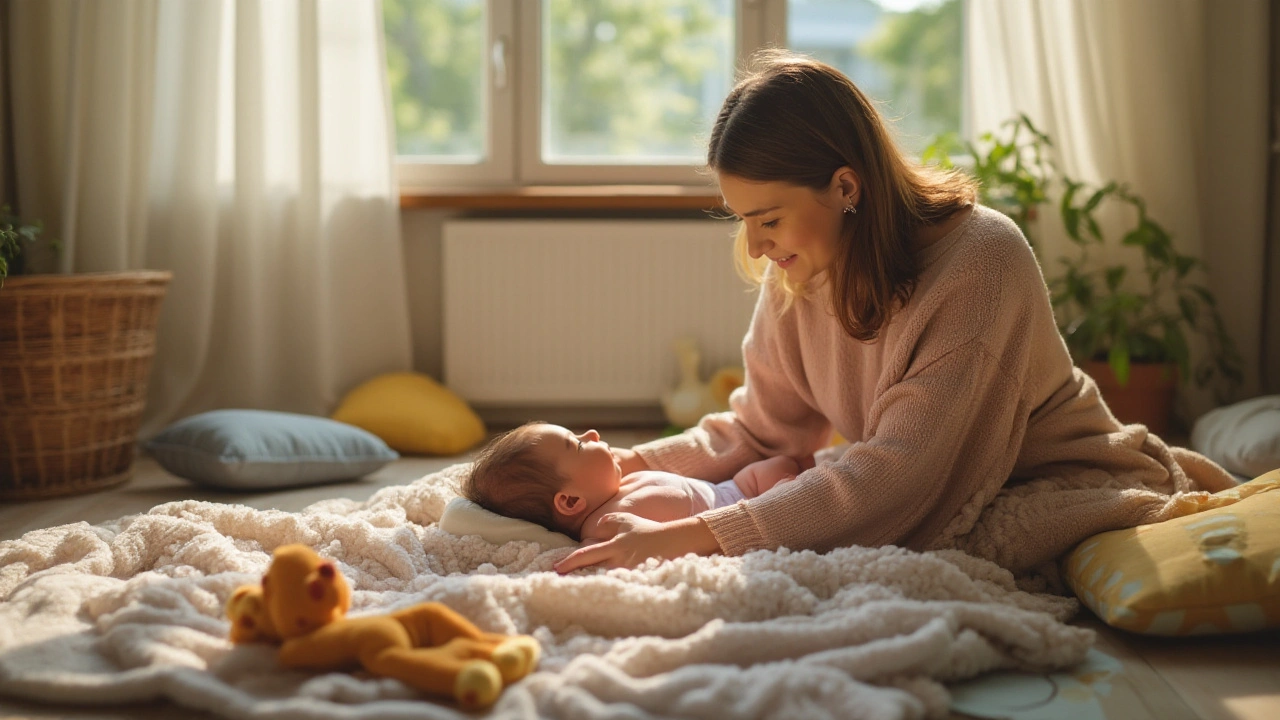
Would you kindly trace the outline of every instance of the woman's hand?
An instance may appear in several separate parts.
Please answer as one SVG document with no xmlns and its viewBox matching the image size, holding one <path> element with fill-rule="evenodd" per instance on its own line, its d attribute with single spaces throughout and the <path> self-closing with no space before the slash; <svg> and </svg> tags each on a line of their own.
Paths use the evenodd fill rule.
<svg viewBox="0 0 1280 720">
<path fill-rule="evenodd" d="M 632 473 L 650 469 L 644 459 L 632 449 L 612 447 L 610 449 L 614 456 L 618 459 L 621 470 L 621 475 L 624 477 Z"/>
<path fill-rule="evenodd" d="M 649 520 L 627 513 L 610 513 L 601 519 L 598 529 L 613 535 L 610 539 L 578 549 L 553 566 L 558 573 L 565 574 L 580 568 L 598 565 L 606 568 L 635 567 L 652 557 L 672 559 L 691 553 L 708 555 L 720 552 L 721 548 L 708 527 L 700 518 L 694 517 L 662 523 Z"/>
</svg>

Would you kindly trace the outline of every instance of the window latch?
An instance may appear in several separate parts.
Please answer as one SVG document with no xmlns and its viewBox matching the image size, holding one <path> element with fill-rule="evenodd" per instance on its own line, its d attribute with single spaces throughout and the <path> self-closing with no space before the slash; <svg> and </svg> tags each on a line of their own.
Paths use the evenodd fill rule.
<svg viewBox="0 0 1280 720">
<path fill-rule="evenodd" d="M 499 36 L 494 42 L 492 48 L 491 57 L 494 74 L 494 84 L 496 89 L 501 90 L 505 89 L 508 83 L 508 69 L 506 57 L 506 52 L 508 40 L 506 36 Z"/>
</svg>

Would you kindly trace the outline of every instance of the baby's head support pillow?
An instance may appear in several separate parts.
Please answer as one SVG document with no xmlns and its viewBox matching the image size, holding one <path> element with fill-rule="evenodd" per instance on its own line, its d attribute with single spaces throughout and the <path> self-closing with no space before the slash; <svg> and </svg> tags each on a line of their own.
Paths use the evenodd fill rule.
<svg viewBox="0 0 1280 720">
<path fill-rule="evenodd" d="M 457 497 L 448 503 L 439 521 L 439 528 L 455 536 L 477 535 L 491 544 L 500 545 L 513 541 L 523 541 L 536 543 L 548 549 L 575 547 L 579 544 L 566 535 L 549 530 L 535 523 L 503 516 L 488 510 L 468 499 Z"/>
</svg>

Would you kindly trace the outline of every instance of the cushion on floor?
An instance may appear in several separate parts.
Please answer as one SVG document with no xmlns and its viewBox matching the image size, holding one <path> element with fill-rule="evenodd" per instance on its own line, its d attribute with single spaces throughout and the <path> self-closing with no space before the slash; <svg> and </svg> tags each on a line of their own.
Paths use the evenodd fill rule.
<svg viewBox="0 0 1280 720">
<path fill-rule="evenodd" d="M 1107 624 L 1129 631 L 1155 635 L 1179 635 L 1248 632 L 1280 626 L 1280 470 L 1275 470 L 1237 487 L 1210 495 L 1209 509 L 1160 523 L 1101 533 L 1080 544 L 1065 560 L 1066 579 L 1079 598 Z"/>
</svg>

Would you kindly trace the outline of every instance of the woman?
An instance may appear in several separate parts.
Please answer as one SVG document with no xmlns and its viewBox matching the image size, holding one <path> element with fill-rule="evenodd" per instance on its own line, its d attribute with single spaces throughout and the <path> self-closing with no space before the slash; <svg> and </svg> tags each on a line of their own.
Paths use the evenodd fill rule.
<svg viewBox="0 0 1280 720">
<path fill-rule="evenodd" d="M 622 514 L 605 519 L 613 539 L 575 552 L 556 565 L 560 573 L 590 565 L 633 566 L 647 559 L 780 548 L 822 551 L 846 545 L 899 545 L 918 550 L 956 548 L 993 560 L 1016 573 L 1052 572 L 1052 561 L 1096 532 L 1166 519 L 1195 506 L 1195 491 L 1215 491 L 1235 485 L 1229 474 L 1198 454 L 1169 447 L 1141 426 L 1122 427 L 1108 410 L 1091 379 L 1074 366 L 1056 326 L 1039 265 L 1013 221 L 976 203 L 973 183 L 962 175 L 913 165 L 901 155 L 871 102 L 839 71 L 810 59 L 772 51 L 728 95 L 713 128 L 707 153 L 726 205 L 739 218 L 738 261 L 770 263 L 743 350 L 747 381 L 731 398 L 731 412 L 711 415 L 686 433 L 617 452 L 625 473 L 650 467 L 702 479 L 722 478 L 765 456 L 808 456 L 828 444 L 834 430 L 852 442 L 831 459 L 768 494 L 686 519 L 661 524 Z"/>
</svg>

